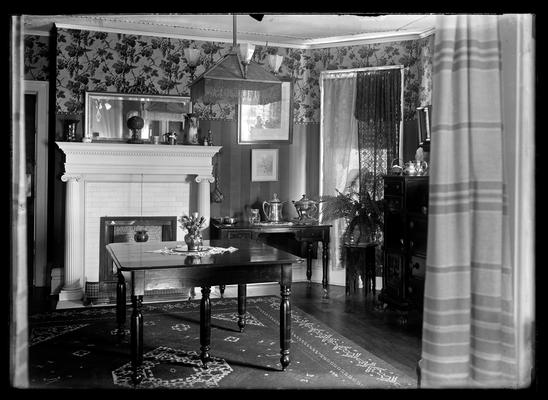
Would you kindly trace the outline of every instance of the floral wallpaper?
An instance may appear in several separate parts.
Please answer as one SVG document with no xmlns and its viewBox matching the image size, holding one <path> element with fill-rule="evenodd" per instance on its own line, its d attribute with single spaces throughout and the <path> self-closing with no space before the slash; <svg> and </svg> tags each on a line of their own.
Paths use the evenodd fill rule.
<svg viewBox="0 0 548 400">
<path fill-rule="evenodd" d="M 77 114 L 83 111 L 85 91 L 100 91 L 134 93 L 163 94 L 189 96 L 190 69 L 183 54 L 183 49 L 189 46 L 201 49 L 200 63 L 195 72 L 196 77 L 231 50 L 231 43 L 223 43 L 66 29 L 59 29 L 57 35 L 57 73 L 56 80 L 57 112 L 61 114 Z M 421 105 L 430 104 L 432 63 L 433 35 L 423 39 L 317 49 L 300 49 L 256 46 L 253 60 L 264 66 L 267 54 L 278 54 L 285 57 L 278 76 L 294 78 L 294 123 L 320 122 L 320 96 L 319 79 L 321 71 L 399 64 L 406 65 L 404 88 L 404 119 L 415 118 L 415 108 Z M 26 36 L 26 74 L 47 74 L 47 63 L 43 59 L 47 54 L 47 45 L 33 36 Z M 211 105 L 195 104 L 194 109 L 201 119 L 234 119 L 234 106 L 230 104 L 219 104 Z"/>
<path fill-rule="evenodd" d="M 24 76 L 26 80 L 32 80 L 45 81 L 49 80 L 49 70 L 50 66 L 49 59 L 49 53 L 50 49 L 48 36 L 32 35 L 26 35 L 24 39 Z"/>
</svg>

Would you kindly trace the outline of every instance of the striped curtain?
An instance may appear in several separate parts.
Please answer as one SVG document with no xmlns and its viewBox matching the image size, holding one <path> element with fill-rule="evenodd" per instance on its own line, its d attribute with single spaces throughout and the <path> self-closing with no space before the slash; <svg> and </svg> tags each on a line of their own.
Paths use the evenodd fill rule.
<svg viewBox="0 0 548 400">
<path fill-rule="evenodd" d="M 27 219 L 25 153 L 25 124 L 23 112 L 24 107 L 23 40 L 23 16 L 11 16 L 11 22 L 10 39 L 12 56 L 10 65 L 11 81 L 10 99 L 11 106 L 11 182 L 10 201 L 11 205 L 10 224 L 11 229 L 10 254 L 11 268 L 9 276 L 10 282 L 9 302 L 10 366 L 10 384 L 17 388 L 28 388 L 28 332 L 27 309 L 28 284 L 27 279 L 27 236 L 26 223 Z"/>
<path fill-rule="evenodd" d="M 509 252 L 510 248 L 505 186 L 503 135 L 501 104 L 501 69 L 499 27 L 499 17 L 494 15 L 457 15 L 453 16 L 440 16 L 436 27 L 433 69 L 433 107 L 432 124 L 427 266 L 425 284 L 422 341 L 422 359 L 420 363 L 421 387 L 443 388 L 452 387 L 487 387 L 492 388 L 515 387 L 516 366 L 515 329 L 513 314 L 512 271 Z"/>
</svg>

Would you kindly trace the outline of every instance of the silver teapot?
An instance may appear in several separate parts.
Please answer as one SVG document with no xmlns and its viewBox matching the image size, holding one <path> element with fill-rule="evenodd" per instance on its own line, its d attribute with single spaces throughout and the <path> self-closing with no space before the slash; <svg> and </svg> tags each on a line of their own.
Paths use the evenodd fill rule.
<svg viewBox="0 0 548 400">
<path fill-rule="evenodd" d="M 421 161 L 417 160 L 415 161 L 410 161 L 406 163 L 405 164 L 403 171 L 404 175 L 416 176 L 420 176 L 427 175 L 428 171 L 428 163 L 425 161 Z"/>
<path fill-rule="evenodd" d="M 292 201 L 296 209 L 298 214 L 299 220 L 317 220 L 314 216 L 318 210 L 318 206 L 319 202 L 312 200 L 307 198 L 306 194 L 303 194 L 302 198 L 298 201 Z"/>
<path fill-rule="evenodd" d="M 265 214 L 267 221 L 276 223 L 283 222 L 283 217 L 282 212 L 283 204 L 287 202 L 283 200 L 283 202 L 279 200 L 275 192 L 272 199 L 268 202 L 263 200 L 262 207 L 263 211 Z"/>
</svg>

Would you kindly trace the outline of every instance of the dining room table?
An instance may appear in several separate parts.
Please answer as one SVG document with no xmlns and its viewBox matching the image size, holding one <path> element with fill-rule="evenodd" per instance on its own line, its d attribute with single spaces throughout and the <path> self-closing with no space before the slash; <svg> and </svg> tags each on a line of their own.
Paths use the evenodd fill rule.
<svg viewBox="0 0 548 400">
<path fill-rule="evenodd" d="M 126 291 L 129 286 L 132 312 L 130 318 L 130 346 L 132 370 L 132 379 L 135 384 L 140 383 L 144 377 L 142 370 L 143 356 L 143 297 L 150 286 L 163 282 L 171 286 L 194 287 L 201 287 L 200 314 L 200 358 L 203 368 L 207 368 L 207 364 L 210 359 L 211 315 L 211 286 L 217 285 L 236 284 L 238 288 L 237 297 L 238 318 L 237 323 L 241 333 L 245 335 L 247 283 L 279 282 L 280 288 L 280 362 L 282 370 L 286 370 L 290 362 L 291 322 L 291 304 L 290 300 L 293 264 L 304 262 L 304 259 L 256 240 L 229 239 L 227 240 L 205 240 L 201 249 L 190 251 L 184 241 L 163 241 L 111 243 L 106 245 L 107 252 L 113 263 L 113 270 L 117 276 L 116 305 L 116 318 L 119 332 L 125 332 L 126 310 Z"/>
</svg>

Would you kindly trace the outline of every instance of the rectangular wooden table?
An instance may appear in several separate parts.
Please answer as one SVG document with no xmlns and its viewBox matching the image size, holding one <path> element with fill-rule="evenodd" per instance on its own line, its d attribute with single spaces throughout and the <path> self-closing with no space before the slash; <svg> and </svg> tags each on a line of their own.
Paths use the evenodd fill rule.
<svg viewBox="0 0 548 400">
<path fill-rule="evenodd" d="M 267 242 L 282 234 L 290 234 L 297 242 L 305 244 L 307 265 L 306 276 L 308 281 L 311 282 L 312 268 L 312 260 L 313 256 L 312 252 L 314 243 L 322 242 L 322 276 L 323 298 L 328 298 L 328 274 L 330 231 L 331 225 L 314 223 L 283 222 L 277 223 L 262 222 L 257 224 L 251 224 L 247 222 L 241 222 L 231 225 L 223 224 L 216 222 L 212 222 L 211 227 L 211 237 L 215 239 L 230 239 L 234 238 L 245 239 L 254 239 Z M 301 256 L 300 252 L 295 252 L 291 250 L 289 246 L 284 246 L 274 245 L 288 252 Z"/>
<path fill-rule="evenodd" d="M 205 247 L 236 247 L 237 251 L 220 254 L 212 254 L 199 257 L 190 253 L 172 254 L 155 253 L 150 251 L 179 246 L 187 247 L 183 242 L 112 243 L 105 246 L 112 261 L 118 277 L 117 292 L 117 312 L 118 332 L 123 332 L 126 316 L 126 285 L 124 272 L 130 275 L 132 313 L 130 318 L 132 375 L 133 380 L 137 385 L 143 378 L 141 368 L 143 357 L 143 325 L 142 304 L 147 278 L 152 278 L 156 282 L 160 279 L 165 279 L 170 282 L 179 281 L 182 286 L 201 286 L 202 296 L 200 306 L 200 357 L 205 369 L 209 358 L 211 323 L 210 287 L 214 285 L 238 284 L 238 325 L 242 332 L 245 326 L 246 300 L 246 283 L 279 282 L 281 298 L 280 307 L 280 360 L 283 371 L 290 363 L 289 353 L 291 336 L 291 318 L 290 297 L 292 277 L 292 264 L 305 261 L 298 257 L 260 242 L 252 240 L 233 239 L 204 241 Z"/>
</svg>

